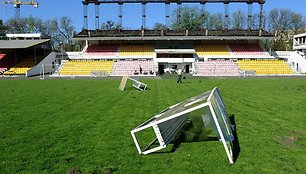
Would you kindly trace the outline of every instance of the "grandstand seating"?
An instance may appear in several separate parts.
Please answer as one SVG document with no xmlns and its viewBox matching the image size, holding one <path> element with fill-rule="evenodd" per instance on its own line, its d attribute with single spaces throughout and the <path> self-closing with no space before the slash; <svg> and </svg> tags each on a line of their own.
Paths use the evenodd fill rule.
<svg viewBox="0 0 306 174">
<path fill-rule="evenodd" d="M 230 53 L 227 47 L 229 46 L 226 45 L 196 45 L 195 48 L 196 52 L 198 56 L 208 56 L 217 55 L 230 56 Z"/>
<path fill-rule="evenodd" d="M 252 71 L 256 71 L 256 74 L 291 74 L 295 73 L 293 71 L 285 61 L 281 60 L 239 60 L 238 63 L 240 67 L 241 70 L 245 70 L 245 71 L 249 70 Z"/>
<path fill-rule="evenodd" d="M 108 73 L 108 74 L 111 73 L 114 61 L 106 60 L 71 60 L 66 63 L 63 66 L 60 71 L 60 75 L 90 75 L 95 71 L 102 71 Z"/>
<path fill-rule="evenodd" d="M 200 76 L 238 76 L 239 74 L 239 69 L 238 64 L 229 60 L 215 60 L 217 61 L 213 61 L 197 62 L 195 63 L 196 73 L 195 75 Z"/>
<path fill-rule="evenodd" d="M 0 60 L 0 74 L 2 74 L 11 67 L 12 67 L 14 63 L 13 61 L 8 55 L 4 54 L 0 54 L 1 59 Z"/>
<path fill-rule="evenodd" d="M 119 76 L 123 76 L 138 75 L 151 75 L 155 74 L 154 64 L 153 60 L 125 60 L 123 61 L 118 61 L 114 63 L 112 75 Z M 142 69 L 142 74 L 140 72 L 140 66 Z"/>
<path fill-rule="evenodd" d="M 123 45 L 119 47 L 120 53 L 118 54 L 122 57 L 140 57 L 138 58 L 145 57 L 153 57 L 153 53 L 154 49 L 152 45 Z"/>
<path fill-rule="evenodd" d="M 86 49 L 86 53 L 93 54 L 93 55 L 106 56 L 115 56 L 117 52 L 118 48 L 118 46 L 116 45 L 91 45 Z"/>
<path fill-rule="evenodd" d="M 231 51 L 233 55 L 239 55 L 250 56 L 254 56 L 258 55 L 261 56 L 266 55 L 266 51 L 265 53 L 259 45 L 251 44 L 246 44 L 244 45 L 240 44 L 236 44 L 234 45 L 230 45 Z"/>
<path fill-rule="evenodd" d="M 26 72 L 34 66 L 35 66 L 35 61 L 31 60 L 24 60 L 20 62 L 19 63 L 8 70 L 9 71 L 4 72 L 5 75 L 19 75 L 26 74 Z"/>
<path fill-rule="evenodd" d="M 3 73 L 6 75 L 25 75 L 28 70 L 29 70 L 43 59 L 44 58 L 38 55 L 36 58 L 36 62 L 33 57 L 34 56 L 18 56 L 17 63 L 18 64 L 13 63 L 11 64 L 15 66 L 10 66 L 10 68 L 6 71 Z"/>
</svg>

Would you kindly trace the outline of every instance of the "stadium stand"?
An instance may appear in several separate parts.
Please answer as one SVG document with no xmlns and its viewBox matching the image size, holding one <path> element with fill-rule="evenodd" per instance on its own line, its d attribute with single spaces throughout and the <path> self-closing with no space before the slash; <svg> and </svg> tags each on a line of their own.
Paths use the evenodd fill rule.
<svg viewBox="0 0 306 174">
<path fill-rule="evenodd" d="M 230 48 L 233 55 L 237 55 L 250 56 L 266 56 L 267 54 L 267 53 L 263 51 L 263 50 L 259 45 L 251 44 L 243 44 L 245 45 L 239 44 L 233 44 L 235 45 L 230 45 Z"/>
<path fill-rule="evenodd" d="M 230 51 L 229 53 L 228 46 L 226 45 L 211 45 L 205 44 L 207 45 L 196 45 L 195 48 L 197 55 L 201 57 L 203 56 L 218 55 L 230 56 Z"/>
<path fill-rule="evenodd" d="M 196 71 L 195 75 L 198 76 L 239 76 L 239 68 L 237 64 L 237 63 L 234 62 L 229 60 L 215 60 L 217 61 L 213 61 L 197 62 L 195 64 Z"/>
<path fill-rule="evenodd" d="M 0 74 L 2 74 L 6 71 L 11 67 L 15 64 L 14 63 L 12 59 L 10 59 L 9 55 L 5 54 L 0 54 Z"/>
<path fill-rule="evenodd" d="M 112 75 L 117 76 L 123 76 L 140 75 L 155 75 L 155 71 L 154 64 L 153 60 L 122 60 L 114 63 Z M 140 67 L 142 70 L 142 72 L 140 72 Z"/>
<path fill-rule="evenodd" d="M 95 55 L 104 56 L 115 56 L 117 52 L 118 48 L 118 46 L 116 45 L 89 45 L 87 49 L 86 48 L 86 53 Z"/>
<path fill-rule="evenodd" d="M 293 71 L 285 61 L 281 60 L 239 60 L 238 63 L 240 67 L 241 70 L 248 71 L 254 71 L 259 75 L 263 74 L 262 75 L 266 74 L 267 75 L 271 74 L 275 75 L 282 74 L 291 74 L 295 73 Z"/>
<path fill-rule="evenodd" d="M 119 56 L 122 57 L 138 57 L 136 58 L 146 57 L 153 58 L 153 52 L 154 50 L 152 45 L 121 45 L 119 49 Z"/>
<path fill-rule="evenodd" d="M 9 71 L 4 72 L 5 75 L 19 75 L 26 74 L 27 71 L 32 68 L 35 64 L 35 62 L 34 61 L 24 60 L 20 62 L 19 63 L 8 70 Z"/>
<path fill-rule="evenodd" d="M 111 73 L 114 61 L 110 60 L 71 60 L 67 62 L 66 62 L 60 70 L 60 75 L 79 75 L 90 76 L 95 71 L 102 71 L 108 74 Z"/>
</svg>

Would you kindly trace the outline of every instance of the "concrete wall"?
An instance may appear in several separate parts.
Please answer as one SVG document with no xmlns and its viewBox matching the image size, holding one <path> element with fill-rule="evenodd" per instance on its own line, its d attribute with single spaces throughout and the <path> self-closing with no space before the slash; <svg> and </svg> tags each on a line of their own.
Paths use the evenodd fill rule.
<svg viewBox="0 0 306 174">
<path fill-rule="evenodd" d="M 43 64 L 44 66 L 44 70 L 45 74 L 55 73 L 53 72 L 55 72 L 57 68 L 56 64 L 57 66 L 59 63 L 59 59 L 57 57 L 57 53 L 55 52 L 51 52 L 48 56 L 43 59 L 39 64 L 27 71 L 26 76 L 28 77 L 40 75 L 42 68 Z M 53 64 L 54 66 L 52 66 Z"/>
</svg>

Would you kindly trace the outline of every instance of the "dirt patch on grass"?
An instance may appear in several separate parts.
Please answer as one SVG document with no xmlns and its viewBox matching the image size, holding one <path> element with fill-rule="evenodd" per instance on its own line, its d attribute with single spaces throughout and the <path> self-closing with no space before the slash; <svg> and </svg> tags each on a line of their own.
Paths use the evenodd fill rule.
<svg viewBox="0 0 306 174">
<path fill-rule="evenodd" d="M 102 169 L 102 174 L 112 174 L 115 170 L 115 168 L 113 167 L 107 167 Z"/>
<path fill-rule="evenodd" d="M 306 91 L 306 86 L 301 85 L 299 86 L 298 86 L 297 90 L 302 91 Z"/>
<path fill-rule="evenodd" d="M 299 143 L 297 142 L 301 140 L 302 133 L 300 132 L 299 132 L 296 131 L 292 132 L 290 136 L 280 137 L 279 135 L 276 140 L 276 141 L 281 144 L 288 148 L 297 148 L 301 145 L 297 144 Z"/>
<path fill-rule="evenodd" d="M 80 174 L 83 173 L 79 170 L 81 169 L 70 168 L 69 170 L 68 168 L 67 174 Z"/>
</svg>

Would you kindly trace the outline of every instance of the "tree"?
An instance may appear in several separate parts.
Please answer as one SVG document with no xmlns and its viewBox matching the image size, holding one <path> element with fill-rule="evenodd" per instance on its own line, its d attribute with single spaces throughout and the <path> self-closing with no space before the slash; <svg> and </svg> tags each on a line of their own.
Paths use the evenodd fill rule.
<svg viewBox="0 0 306 174">
<path fill-rule="evenodd" d="M 246 25 L 247 17 L 245 13 L 239 9 L 240 10 L 238 10 L 232 14 L 232 28 L 236 30 L 240 30 L 246 28 Z"/>
<path fill-rule="evenodd" d="M 153 30 L 164 30 L 168 28 L 165 24 L 159 23 L 155 23 L 153 27 Z"/>
<path fill-rule="evenodd" d="M 111 20 L 110 20 L 106 21 L 106 22 L 101 24 L 101 30 L 111 30 L 120 29 L 121 28 L 122 29 L 120 25 L 121 24 L 118 24 Z"/>
<path fill-rule="evenodd" d="M 171 25 L 173 29 L 193 30 L 197 30 L 205 27 L 204 26 L 204 25 L 207 20 L 208 16 L 206 13 L 201 13 L 199 9 L 196 7 L 185 7 L 181 8 L 181 13 L 179 18 L 178 12 L 180 11 L 176 10 L 175 11 L 173 17 L 174 20 L 173 20 Z"/>
<path fill-rule="evenodd" d="M 255 29 L 259 29 L 260 25 L 259 27 L 260 21 L 260 15 L 259 13 L 255 13 L 254 15 L 253 13 L 252 20 L 252 28 Z M 263 11 L 262 18 L 262 29 L 266 30 L 267 28 L 266 29 L 267 23 L 267 18 L 265 14 L 265 11 Z"/>
<path fill-rule="evenodd" d="M 278 9 L 274 9 L 270 11 L 268 17 L 268 23 L 269 31 L 270 31 L 274 32 L 280 28 L 279 23 L 279 11 Z"/>
<path fill-rule="evenodd" d="M 9 29 L 8 32 L 13 33 L 29 33 L 29 26 L 27 26 L 27 23 L 28 19 L 26 18 L 19 18 L 21 19 L 16 20 L 18 19 L 11 19 L 6 22 L 6 27 L 7 25 Z"/>
<path fill-rule="evenodd" d="M 304 32 L 306 26 L 306 22 L 302 15 L 303 14 L 299 14 L 295 13 L 291 15 L 291 20 L 292 28 L 295 34 L 296 34 L 300 32 Z"/>
<path fill-rule="evenodd" d="M 7 33 L 7 28 L 8 30 L 7 26 L 4 25 L 2 20 L 0 20 L 0 39 L 4 39 L 6 37 L 5 33 Z"/>
<path fill-rule="evenodd" d="M 291 17 L 293 14 L 293 12 L 289 10 L 285 9 L 281 9 L 279 12 L 279 28 L 282 32 L 287 31 L 291 29 L 292 29 L 290 23 L 291 25 Z"/>
<path fill-rule="evenodd" d="M 74 27 L 70 18 L 65 16 L 59 19 L 45 20 L 44 22 L 42 19 L 38 18 L 33 18 L 31 15 L 30 17 L 17 20 L 15 19 L 11 19 L 6 22 L 6 25 L 9 27 L 8 32 L 13 33 L 42 33 L 50 36 L 51 38 L 51 43 L 53 50 L 58 51 L 62 49 L 69 51 L 77 50 L 77 47 L 81 47 L 76 43 L 71 40 L 75 31 Z"/>
<path fill-rule="evenodd" d="M 206 23 L 206 28 L 212 30 L 222 30 L 224 26 L 223 23 L 224 25 L 224 18 L 222 14 L 223 13 L 215 13 L 217 14 L 212 14 L 208 15 L 208 19 Z"/>
<path fill-rule="evenodd" d="M 277 10 L 279 9 L 274 9 L 270 11 L 268 17 L 268 22 L 269 30 L 272 32 L 278 31 L 282 32 L 286 32 L 292 31 L 295 33 L 296 33 L 300 30 L 304 30 L 305 28 L 305 20 L 303 17 L 303 15 L 292 11 L 291 10 L 283 9 Z"/>
</svg>

